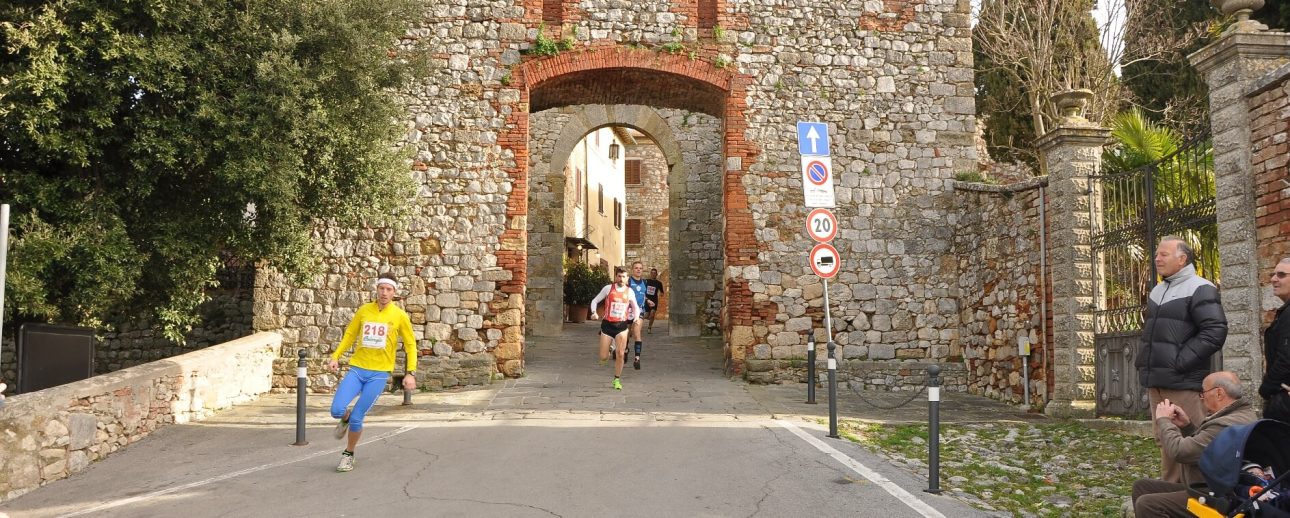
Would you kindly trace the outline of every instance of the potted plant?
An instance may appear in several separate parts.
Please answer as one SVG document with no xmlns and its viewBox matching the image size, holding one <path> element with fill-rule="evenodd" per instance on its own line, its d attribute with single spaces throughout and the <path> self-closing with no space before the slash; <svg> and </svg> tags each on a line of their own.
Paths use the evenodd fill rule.
<svg viewBox="0 0 1290 518">
<path fill-rule="evenodd" d="M 612 282 L 607 273 L 602 270 L 592 267 L 580 261 L 570 261 L 566 263 L 563 289 L 565 302 L 568 306 L 568 313 L 571 322 L 584 322 L 588 316 L 590 303 L 604 286 Z"/>
</svg>

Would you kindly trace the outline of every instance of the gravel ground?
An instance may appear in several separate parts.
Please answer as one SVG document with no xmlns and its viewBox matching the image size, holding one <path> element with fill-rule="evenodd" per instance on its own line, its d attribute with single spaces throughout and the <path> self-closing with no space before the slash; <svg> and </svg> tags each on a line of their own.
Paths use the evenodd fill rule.
<svg viewBox="0 0 1290 518">
<path fill-rule="evenodd" d="M 1111 430 L 1095 430 L 1075 422 L 1060 421 L 1036 424 L 1021 422 L 1001 422 L 943 425 L 940 434 L 941 489 L 979 509 L 1001 516 L 1032 517 L 1120 517 L 1135 479 L 1158 475 L 1158 451 L 1153 438 Z M 912 473 L 927 477 L 927 425 L 892 425 L 843 420 L 839 425 L 841 433 L 849 439 L 866 445 Z"/>
</svg>

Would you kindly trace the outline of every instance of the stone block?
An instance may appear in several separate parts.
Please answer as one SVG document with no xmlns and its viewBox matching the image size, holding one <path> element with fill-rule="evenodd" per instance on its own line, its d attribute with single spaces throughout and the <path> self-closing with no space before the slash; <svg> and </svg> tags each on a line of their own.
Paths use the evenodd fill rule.
<svg viewBox="0 0 1290 518">
<path fill-rule="evenodd" d="M 884 360 L 896 358 L 896 350 L 894 345 L 886 344 L 873 344 L 869 346 L 869 357 L 873 360 Z"/>
<path fill-rule="evenodd" d="M 79 450 L 90 446 L 93 442 L 96 436 L 98 419 L 92 414 L 80 413 L 74 413 L 69 415 L 68 419 L 70 426 L 69 450 Z"/>
</svg>

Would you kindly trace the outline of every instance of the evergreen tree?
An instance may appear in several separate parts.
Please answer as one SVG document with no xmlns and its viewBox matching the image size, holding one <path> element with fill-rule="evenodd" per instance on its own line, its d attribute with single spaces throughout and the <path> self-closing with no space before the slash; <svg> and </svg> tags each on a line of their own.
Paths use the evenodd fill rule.
<svg viewBox="0 0 1290 518">
<path fill-rule="evenodd" d="M 287 272 L 305 273 L 314 263 L 310 233 L 317 218 L 332 218 L 343 225 L 388 213 L 414 192 L 403 156 L 392 147 L 401 132 L 395 89 L 407 83 L 412 68 L 397 45 L 416 9 L 406 0 L 222 1 L 19 0 L 0 4 L 0 197 L 14 207 L 6 311 L 12 317 L 95 326 L 122 308 L 157 317 L 167 337 L 179 342 L 196 319 L 196 310 L 224 261 L 275 266 Z"/>
<path fill-rule="evenodd" d="M 1155 58 L 1134 61 L 1122 69 L 1122 81 L 1129 94 L 1124 107 L 1135 106 L 1143 110 L 1143 115 L 1153 122 L 1166 125 L 1186 135 L 1193 135 L 1207 127 L 1208 90 L 1203 80 L 1187 60 L 1187 56 L 1211 42 L 1211 38 L 1200 38 L 1184 48 Z M 1216 22 L 1218 14 L 1206 0 L 1188 0 L 1184 2 L 1161 3 L 1154 19 L 1162 26 L 1172 27 L 1178 32 Z M 1131 48 L 1141 45 L 1142 35 L 1130 33 L 1125 35 L 1125 45 Z"/>
<path fill-rule="evenodd" d="M 978 113 L 981 117 L 987 146 L 992 158 L 1002 161 L 1021 160 L 1036 166 L 1039 161 L 1032 142 L 1049 128 L 1057 116 L 1048 97 L 1061 90 L 1072 88 L 1089 88 L 1095 91 L 1095 104 L 1089 108 L 1088 118 L 1100 121 L 1106 116 L 1108 104 L 1118 98 L 1118 91 L 1092 15 L 1094 0 L 984 0 L 974 32 L 975 79 Z"/>
</svg>

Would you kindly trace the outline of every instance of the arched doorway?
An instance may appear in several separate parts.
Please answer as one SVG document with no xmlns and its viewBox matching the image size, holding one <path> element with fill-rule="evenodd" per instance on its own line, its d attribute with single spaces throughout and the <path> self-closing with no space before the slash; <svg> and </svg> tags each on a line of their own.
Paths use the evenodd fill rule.
<svg viewBox="0 0 1290 518">
<path fill-rule="evenodd" d="M 535 169 L 529 147 L 532 115 L 548 109 L 588 104 L 602 106 L 588 112 L 592 118 L 584 129 L 617 123 L 601 114 L 605 107 L 632 104 L 657 108 L 674 108 L 710 115 L 720 119 L 721 163 L 718 181 L 721 186 L 721 281 L 714 289 L 722 292 L 717 330 L 723 335 L 726 346 L 726 368 L 733 373 L 742 372 L 745 358 L 751 353 L 754 322 L 773 319 L 773 312 L 759 307 L 745 277 L 731 278 L 730 268 L 756 267 L 760 246 L 755 236 L 743 178 L 757 152 L 744 138 L 747 78 L 707 61 L 652 51 L 614 46 L 582 50 L 529 61 L 512 68 L 511 82 L 521 92 L 518 105 L 529 109 L 511 113 L 500 141 L 516 157 L 514 167 L 506 170 L 515 183 L 507 216 L 514 222 L 503 235 L 499 262 L 515 274 L 505 290 L 525 291 L 542 286 L 528 286 L 529 272 L 528 220 L 531 210 L 544 210 L 531 204 L 529 194 Z M 665 127 L 638 122 L 634 127 L 657 137 Z M 573 142 L 586 132 L 571 130 Z"/>
<path fill-rule="evenodd" d="M 631 128 L 650 138 L 660 151 L 667 166 L 668 204 L 671 208 L 668 220 L 669 332 L 674 336 L 693 336 L 719 333 L 723 258 L 720 168 L 720 120 L 708 115 L 673 109 L 658 110 L 640 105 L 582 105 L 548 110 L 530 115 L 530 163 L 526 311 L 527 331 L 540 336 L 559 335 L 562 326 L 561 251 L 572 232 L 566 230 L 568 204 L 566 182 L 581 181 L 583 171 L 568 167 L 566 161 L 584 135 L 603 127 Z"/>
</svg>

